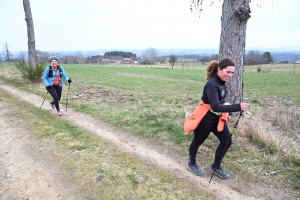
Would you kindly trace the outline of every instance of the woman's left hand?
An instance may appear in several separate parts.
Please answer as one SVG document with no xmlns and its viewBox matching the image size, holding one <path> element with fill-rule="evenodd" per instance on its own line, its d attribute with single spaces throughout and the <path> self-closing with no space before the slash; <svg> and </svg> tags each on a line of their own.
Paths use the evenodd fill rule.
<svg viewBox="0 0 300 200">
<path fill-rule="evenodd" d="M 250 105 L 249 103 L 242 103 L 240 104 L 241 110 L 242 111 L 244 111 L 248 109 Z"/>
</svg>

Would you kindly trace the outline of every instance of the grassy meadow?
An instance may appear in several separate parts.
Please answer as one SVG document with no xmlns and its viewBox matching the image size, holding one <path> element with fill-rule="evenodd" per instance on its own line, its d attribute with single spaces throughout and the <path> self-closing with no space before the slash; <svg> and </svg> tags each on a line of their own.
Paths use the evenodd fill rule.
<svg viewBox="0 0 300 200">
<path fill-rule="evenodd" d="M 179 154 L 188 156 L 188 149 L 193 134 L 183 135 L 183 125 L 186 113 L 191 113 L 198 104 L 202 94 L 202 90 L 205 83 L 205 64 L 196 63 L 187 65 L 176 64 L 173 70 L 169 65 L 122 65 L 116 66 L 112 64 L 103 66 L 69 65 L 62 65 L 73 81 L 70 87 L 70 93 L 68 105 L 77 111 L 88 114 L 121 130 L 142 138 L 152 143 L 158 144 L 175 151 Z M 262 72 L 258 73 L 257 66 L 245 66 L 244 77 L 244 97 L 251 105 L 250 111 L 253 116 L 245 116 L 240 122 L 238 129 L 233 137 L 234 143 L 224 158 L 223 168 L 230 169 L 231 175 L 236 173 L 251 181 L 255 181 L 287 188 L 296 196 L 300 195 L 300 93 L 300 65 L 287 64 L 261 65 Z M 21 79 L 20 74 L 14 66 L 5 63 L 0 66 L 1 71 L 0 78 L 19 89 L 30 92 L 44 97 L 46 93 L 43 83 L 37 85 L 33 85 Z M 212 162 L 218 141 L 212 134 L 199 149 L 198 164 L 202 165 Z M 67 84 L 64 88 L 61 106 L 64 110 L 67 92 Z M 235 119 L 229 120 L 229 127 L 233 124 Z M 277 175 L 267 175 L 272 172 Z M 49 95 L 47 101 L 50 101 Z"/>
</svg>

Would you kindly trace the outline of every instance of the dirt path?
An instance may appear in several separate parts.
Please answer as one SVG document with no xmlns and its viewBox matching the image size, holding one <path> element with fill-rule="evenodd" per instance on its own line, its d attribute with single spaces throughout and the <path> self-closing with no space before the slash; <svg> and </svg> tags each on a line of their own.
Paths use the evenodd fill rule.
<svg viewBox="0 0 300 200">
<path fill-rule="evenodd" d="M 1 178 L 0 187 L 0 199 L 6 200 L 7 199 L 25 199 L 61 199 L 62 196 L 72 199 L 72 195 L 68 188 L 66 188 L 64 183 L 59 178 L 59 165 L 55 164 L 54 159 L 43 149 L 39 146 L 37 141 L 30 137 L 30 133 L 23 129 L 23 124 L 22 120 L 15 117 L 14 118 L 5 116 L 9 111 L 6 107 L 5 103 L 0 102 L 0 127 L 1 131 L 0 138 L 0 152 L 1 156 L 0 163 L 0 174 Z"/>
<path fill-rule="evenodd" d="M 187 158 L 175 154 L 161 147 L 146 143 L 142 140 L 122 132 L 117 131 L 105 124 L 94 119 L 87 115 L 73 111 L 70 107 L 61 118 L 75 125 L 84 129 L 90 133 L 98 136 L 102 139 L 106 140 L 120 148 L 120 150 L 134 154 L 168 171 L 178 177 L 183 178 L 196 184 L 198 188 L 205 188 L 209 191 L 213 191 L 221 200 L 262 199 L 290 199 L 286 193 L 269 186 L 261 186 L 247 182 L 246 184 L 239 176 L 226 180 L 222 180 L 215 177 L 210 184 L 208 182 L 211 174 L 208 170 L 208 166 L 204 166 L 205 174 L 203 177 L 198 177 L 191 174 L 186 168 Z M 2 170 L 0 172 L 1 178 L 4 177 L 4 181 L 0 185 L 0 199 L 10 199 L 8 195 L 27 194 L 24 196 L 17 196 L 23 198 L 32 197 L 28 199 L 59 199 L 61 196 L 69 193 L 68 188 L 61 189 L 62 184 L 57 175 L 60 172 L 55 168 L 46 164 L 51 162 L 51 158 L 46 155 L 41 156 L 43 152 L 26 133 L 25 136 L 22 127 L 11 126 L 11 121 L 16 119 L 8 119 L 2 115 L 6 112 L 5 106 L 0 101 L 0 129 L 5 131 L 1 132 L 0 143 L 5 145 L 0 145 L 1 155 L 0 166 Z M 0 82 L 0 87 L 16 96 L 22 100 L 31 103 L 37 107 L 41 106 L 43 98 L 38 96 L 21 91 L 4 83 L 1 79 Z M 49 107 L 49 103 L 44 103 L 43 108 L 54 114 L 57 113 Z M 47 191 L 42 193 L 37 191 Z"/>
</svg>

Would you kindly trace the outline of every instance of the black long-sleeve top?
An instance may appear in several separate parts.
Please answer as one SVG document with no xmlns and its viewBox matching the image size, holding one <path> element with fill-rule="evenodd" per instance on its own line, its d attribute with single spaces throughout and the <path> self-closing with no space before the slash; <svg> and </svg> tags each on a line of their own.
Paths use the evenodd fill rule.
<svg viewBox="0 0 300 200">
<path fill-rule="evenodd" d="M 210 104 L 211 107 L 214 112 L 229 112 L 227 113 L 241 111 L 240 104 L 223 105 L 225 102 L 226 97 L 227 93 L 227 89 L 225 84 L 226 82 L 221 80 L 217 74 L 216 75 L 209 79 L 204 87 L 202 98 L 202 101 L 206 104 Z M 215 122 L 220 117 L 211 112 L 208 112 L 204 119 Z"/>
</svg>

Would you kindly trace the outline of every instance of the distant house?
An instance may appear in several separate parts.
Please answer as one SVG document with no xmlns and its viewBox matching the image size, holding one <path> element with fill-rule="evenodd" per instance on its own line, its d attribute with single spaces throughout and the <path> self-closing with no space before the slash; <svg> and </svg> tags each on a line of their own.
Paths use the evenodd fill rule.
<svg viewBox="0 0 300 200">
<path fill-rule="evenodd" d="M 110 59 L 102 59 L 102 64 L 110 64 Z"/>
<path fill-rule="evenodd" d="M 134 64 L 138 64 L 138 61 L 134 61 Z"/>
<path fill-rule="evenodd" d="M 129 58 L 123 58 L 122 60 L 122 64 L 130 64 L 131 63 L 131 59 Z"/>
<path fill-rule="evenodd" d="M 300 60 L 296 60 L 295 63 L 296 64 L 300 64 Z"/>
</svg>

